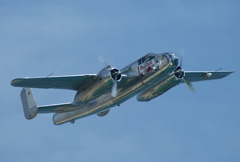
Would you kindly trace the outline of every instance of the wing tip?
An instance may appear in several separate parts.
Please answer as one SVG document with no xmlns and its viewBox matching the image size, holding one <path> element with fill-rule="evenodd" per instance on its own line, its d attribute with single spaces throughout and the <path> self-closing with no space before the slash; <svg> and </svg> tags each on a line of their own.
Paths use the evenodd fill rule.
<svg viewBox="0 0 240 162">
<path fill-rule="evenodd" d="M 226 71 L 226 73 L 225 71 L 227 77 L 229 75 L 236 72 L 234 71 Z"/>
<path fill-rule="evenodd" d="M 22 86 L 18 84 L 22 84 L 20 83 L 28 78 L 15 78 L 17 79 L 13 79 L 10 84 L 15 87 L 22 87 Z"/>
<path fill-rule="evenodd" d="M 12 80 L 10 84 L 15 87 L 18 85 L 16 84 L 20 81 L 17 79 L 13 79 L 15 80 Z"/>
</svg>

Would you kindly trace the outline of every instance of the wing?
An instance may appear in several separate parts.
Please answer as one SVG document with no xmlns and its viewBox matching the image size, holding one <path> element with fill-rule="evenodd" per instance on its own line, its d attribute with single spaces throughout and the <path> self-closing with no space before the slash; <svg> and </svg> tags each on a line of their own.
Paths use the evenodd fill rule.
<svg viewBox="0 0 240 162">
<path fill-rule="evenodd" d="M 226 77 L 232 73 L 234 72 L 232 71 L 219 72 L 211 71 L 185 71 L 185 78 L 190 82 L 195 82 L 200 81 L 211 80 L 220 79 Z"/>
<path fill-rule="evenodd" d="M 63 89 L 76 90 L 76 91 L 83 87 L 87 86 L 89 84 L 97 78 L 97 74 L 87 74 L 85 75 L 81 75 L 63 76 L 55 76 L 49 77 L 31 78 L 19 78 L 12 80 L 11 85 L 17 87 L 39 88 L 43 88 L 50 89 L 48 88 L 57 89 Z"/>
</svg>

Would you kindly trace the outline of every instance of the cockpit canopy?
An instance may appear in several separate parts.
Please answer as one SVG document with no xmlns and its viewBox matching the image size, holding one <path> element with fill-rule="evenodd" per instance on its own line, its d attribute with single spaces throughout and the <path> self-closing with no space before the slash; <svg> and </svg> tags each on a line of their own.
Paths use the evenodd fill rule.
<svg viewBox="0 0 240 162">
<path fill-rule="evenodd" d="M 156 54 L 154 53 L 148 53 L 148 54 L 139 59 L 138 60 L 138 65 L 139 65 L 148 61 L 155 58 Z"/>
</svg>

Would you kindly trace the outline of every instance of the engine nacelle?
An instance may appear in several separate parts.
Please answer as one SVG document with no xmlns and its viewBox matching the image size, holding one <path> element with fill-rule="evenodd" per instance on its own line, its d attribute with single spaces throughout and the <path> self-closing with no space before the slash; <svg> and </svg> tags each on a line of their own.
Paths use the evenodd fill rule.
<svg viewBox="0 0 240 162">
<path fill-rule="evenodd" d="M 179 84 L 179 83 L 183 80 L 175 76 L 174 72 L 173 74 L 169 76 L 157 84 L 150 88 L 142 92 L 137 96 L 137 100 L 140 101 L 149 101 L 154 98 L 159 96 L 160 95 L 164 93 L 173 87 Z"/>
<path fill-rule="evenodd" d="M 79 90 L 75 96 L 74 103 L 79 104 L 86 103 L 98 97 L 111 90 L 112 87 L 114 83 L 114 80 L 121 80 L 121 74 L 119 74 L 119 70 L 114 68 L 111 69 L 110 66 L 107 66 L 98 73 L 98 75 L 97 79 L 94 80 L 88 84 L 83 88 Z"/>
</svg>

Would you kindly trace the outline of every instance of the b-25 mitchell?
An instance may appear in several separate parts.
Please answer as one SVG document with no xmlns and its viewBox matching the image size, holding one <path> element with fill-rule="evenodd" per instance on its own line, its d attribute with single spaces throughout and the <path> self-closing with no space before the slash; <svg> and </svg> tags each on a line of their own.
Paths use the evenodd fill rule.
<svg viewBox="0 0 240 162">
<path fill-rule="evenodd" d="M 223 78 L 234 72 L 230 71 L 183 71 L 181 58 L 176 53 L 168 52 L 159 54 L 155 53 L 150 53 L 144 56 L 120 70 L 109 65 L 107 65 L 97 74 L 72 75 L 68 76 L 55 76 L 32 78 L 19 78 L 12 80 L 11 85 L 17 87 L 23 87 L 21 94 L 21 99 L 25 117 L 27 119 L 33 119 L 37 114 L 54 113 L 53 120 L 53 124 L 58 125 L 67 122 L 74 123 L 76 119 L 88 116 L 94 114 L 96 114 L 101 117 L 106 115 L 112 107 L 119 105 L 132 97 L 137 95 L 137 101 L 149 101 L 159 96 L 175 86 L 184 83 L 189 87 L 191 91 L 195 91 L 191 83 L 192 82 L 211 80 Z M 32 92 L 31 88 L 60 89 L 74 90 L 76 93 L 73 102 L 69 103 L 40 106 L 37 105 Z"/>
</svg>

